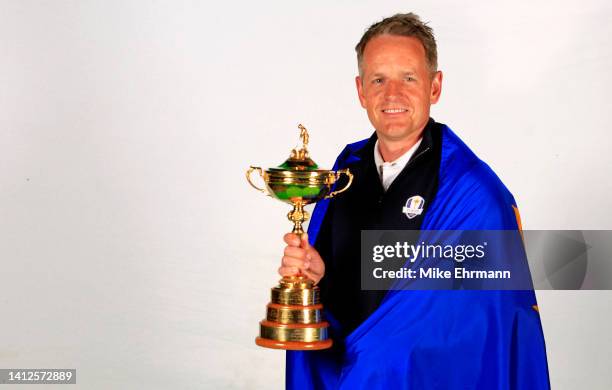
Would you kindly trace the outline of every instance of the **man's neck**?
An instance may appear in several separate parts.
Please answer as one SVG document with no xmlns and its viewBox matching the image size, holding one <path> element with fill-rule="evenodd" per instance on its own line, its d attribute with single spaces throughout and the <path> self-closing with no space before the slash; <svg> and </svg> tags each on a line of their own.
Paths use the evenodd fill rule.
<svg viewBox="0 0 612 390">
<path fill-rule="evenodd" d="M 379 151 L 382 157 L 385 162 L 391 162 L 396 160 L 400 157 L 416 144 L 417 141 L 422 137 L 424 129 L 420 129 L 422 130 L 412 135 L 408 139 L 394 140 L 390 140 L 382 138 L 382 137 L 378 139 L 378 143 Z"/>
</svg>

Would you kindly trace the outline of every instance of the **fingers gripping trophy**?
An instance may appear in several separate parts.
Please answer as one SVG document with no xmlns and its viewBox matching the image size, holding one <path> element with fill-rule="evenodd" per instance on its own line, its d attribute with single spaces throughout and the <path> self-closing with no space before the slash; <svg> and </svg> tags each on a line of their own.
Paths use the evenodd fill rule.
<svg viewBox="0 0 612 390">
<path fill-rule="evenodd" d="M 260 322 L 260 335 L 256 339 L 256 344 L 262 347 L 291 350 L 317 350 L 331 347 L 332 342 L 328 334 L 329 323 L 322 318 L 322 307 L 320 300 L 319 288 L 305 275 L 299 273 L 293 276 L 285 276 L 280 280 L 279 285 L 271 289 L 271 301 L 267 306 L 267 317 Z M 302 225 L 310 216 L 304 209 L 305 205 L 333 197 L 347 190 L 352 183 L 353 175 L 346 169 L 335 171 L 319 169 L 316 163 L 311 159 L 307 148 L 309 140 L 308 130 L 303 126 L 299 125 L 302 147 L 291 151 L 290 157 L 280 166 L 263 170 L 259 167 L 250 166 L 245 175 L 250 185 L 262 193 L 292 205 L 293 209 L 287 215 L 289 220 L 294 224 L 292 232 L 301 237 L 305 234 Z M 257 172 L 265 184 L 265 188 L 257 187 L 251 179 L 252 172 Z M 344 174 L 348 180 L 341 189 L 332 191 L 334 185 Z"/>
</svg>

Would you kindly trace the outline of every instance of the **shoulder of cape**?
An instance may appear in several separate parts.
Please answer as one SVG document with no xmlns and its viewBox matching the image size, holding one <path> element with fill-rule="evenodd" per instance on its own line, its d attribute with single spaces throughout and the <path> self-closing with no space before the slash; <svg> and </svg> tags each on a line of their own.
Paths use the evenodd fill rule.
<svg viewBox="0 0 612 390">
<path fill-rule="evenodd" d="M 460 138 L 446 126 L 442 124 L 442 146 L 439 173 L 438 190 L 428 211 L 422 229 L 429 230 L 480 230 L 515 229 L 518 222 L 515 214 L 516 204 L 512 195 L 503 183 L 488 165 L 478 158 Z"/>
<path fill-rule="evenodd" d="M 493 197 L 512 205 L 516 205 L 510 192 L 491 168 L 483 161 L 446 125 L 442 125 L 442 151 L 440 171 L 440 185 L 450 184 L 466 188 L 478 189 L 482 193 Z"/>
</svg>

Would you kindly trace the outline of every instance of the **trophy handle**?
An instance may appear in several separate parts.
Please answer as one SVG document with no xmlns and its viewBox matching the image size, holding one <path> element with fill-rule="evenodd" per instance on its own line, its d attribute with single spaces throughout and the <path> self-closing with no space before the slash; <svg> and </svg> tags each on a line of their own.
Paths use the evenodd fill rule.
<svg viewBox="0 0 612 390">
<path fill-rule="evenodd" d="M 267 195 L 269 195 L 269 193 L 264 189 L 257 187 L 251 180 L 251 175 L 253 171 L 258 171 L 259 175 L 263 178 L 263 173 L 262 168 L 258 167 L 250 166 L 246 173 L 246 178 L 248 182 L 252 187 L 261 192 Z"/>
<path fill-rule="evenodd" d="M 349 169 L 344 169 L 336 171 L 336 175 L 335 179 L 336 181 L 340 179 L 341 174 L 345 174 L 348 178 L 348 182 L 342 189 L 335 191 L 332 192 L 325 197 L 325 199 L 328 199 L 333 197 L 347 190 L 350 186 L 353 180 L 353 176 L 352 173 L 350 173 Z"/>
</svg>

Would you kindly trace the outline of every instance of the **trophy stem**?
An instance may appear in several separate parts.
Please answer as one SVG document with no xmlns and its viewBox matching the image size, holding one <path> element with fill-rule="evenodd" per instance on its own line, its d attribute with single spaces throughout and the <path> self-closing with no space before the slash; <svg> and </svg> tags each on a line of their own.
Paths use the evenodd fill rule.
<svg viewBox="0 0 612 390">
<path fill-rule="evenodd" d="M 294 223 L 294 226 L 292 232 L 301 236 L 304 232 L 302 225 L 304 222 L 308 220 L 310 216 L 308 212 L 304 210 L 304 204 L 301 200 L 293 203 L 293 210 L 289 212 L 287 216 L 290 221 Z"/>
</svg>

